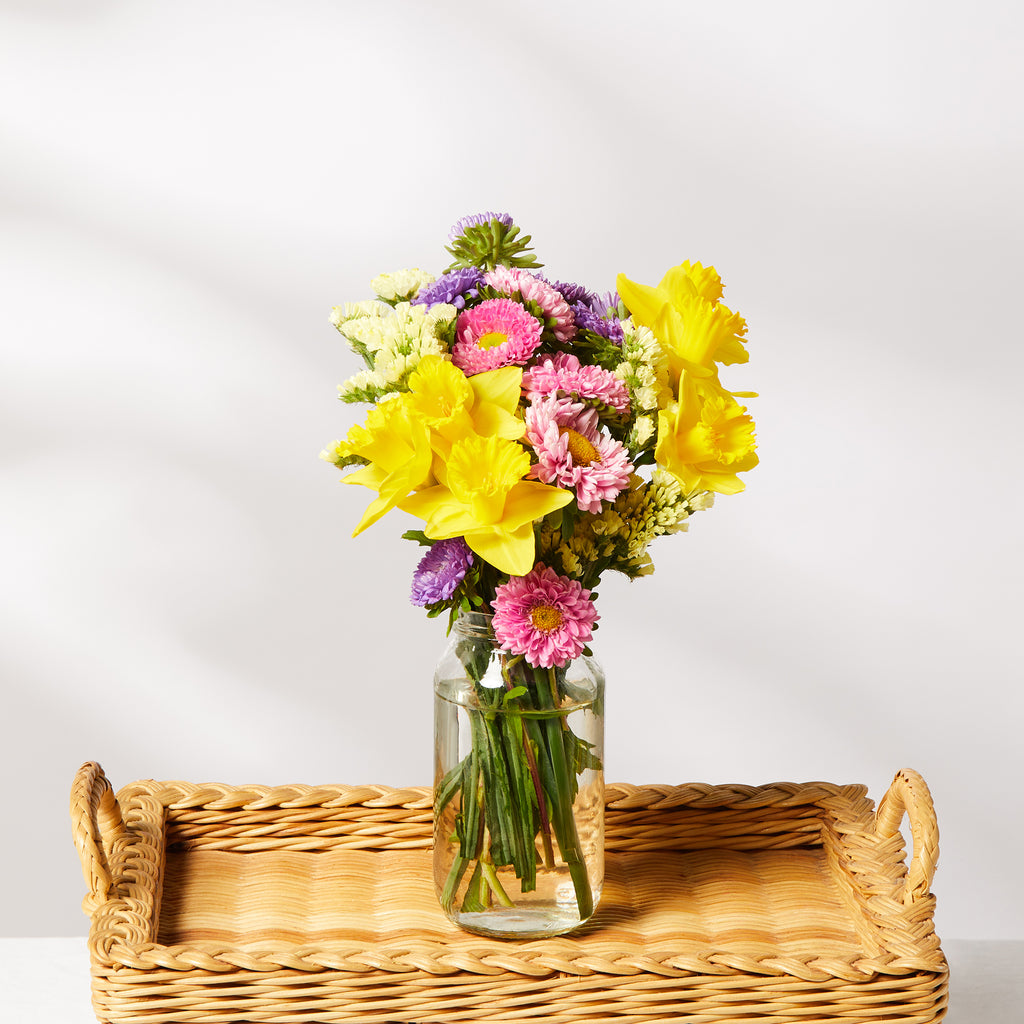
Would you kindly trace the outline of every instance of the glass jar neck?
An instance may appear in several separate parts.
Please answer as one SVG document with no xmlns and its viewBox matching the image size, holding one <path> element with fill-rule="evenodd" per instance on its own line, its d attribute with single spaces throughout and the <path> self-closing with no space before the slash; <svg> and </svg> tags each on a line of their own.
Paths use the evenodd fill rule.
<svg viewBox="0 0 1024 1024">
<path fill-rule="evenodd" d="M 458 636 L 476 640 L 494 642 L 495 638 L 492 623 L 494 614 L 479 612 L 461 612 L 455 622 L 453 630 Z"/>
</svg>

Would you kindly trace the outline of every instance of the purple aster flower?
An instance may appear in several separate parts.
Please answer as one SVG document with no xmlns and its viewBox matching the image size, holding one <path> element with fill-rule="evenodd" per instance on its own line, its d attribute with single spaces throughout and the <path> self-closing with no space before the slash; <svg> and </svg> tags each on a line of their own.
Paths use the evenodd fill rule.
<svg viewBox="0 0 1024 1024">
<path fill-rule="evenodd" d="M 592 309 L 581 302 L 577 302 L 571 306 L 577 328 L 594 332 L 620 345 L 623 341 L 624 336 L 620 322 L 616 319 L 608 320 L 601 316 Z"/>
<path fill-rule="evenodd" d="M 552 287 L 557 291 L 562 294 L 567 303 L 572 304 L 579 302 L 592 307 L 592 304 L 596 298 L 595 294 L 587 289 L 582 285 L 576 283 L 560 282 L 551 282 Z"/>
<path fill-rule="evenodd" d="M 411 603 L 421 607 L 449 600 L 473 563 L 473 555 L 462 537 L 436 541 L 420 561 L 413 575 L 411 598 Z"/>
<path fill-rule="evenodd" d="M 425 305 L 430 306 L 440 303 L 448 303 L 460 310 L 464 308 L 467 300 L 478 297 L 478 287 L 483 281 L 483 273 L 477 267 L 463 267 L 443 275 L 435 281 L 420 288 L 416 297 L 411 300 L 412 305 Z"/>
<path fill-rule="evenodd" d="M 618 306 L 621 298 L 615 290 L 601 294 L 592 294 L 590 299 L 587 303 L 599 316 L 607 316 L 610 312 L 613 316 L 617 316 Z"/>
<path fill-rule="evenodd" d="M 480 214 L 470 215 L 462 218 L 455 223 L 450 230 L 449 239 L 454 242 L 462 236 L 467 228 L 477 226 L 489 224 L 492 220 L 497 220 L 507 227 L 513 226 L 513 218 L 507 213 L 496 213 L 488 211 Z"/>
</svg>

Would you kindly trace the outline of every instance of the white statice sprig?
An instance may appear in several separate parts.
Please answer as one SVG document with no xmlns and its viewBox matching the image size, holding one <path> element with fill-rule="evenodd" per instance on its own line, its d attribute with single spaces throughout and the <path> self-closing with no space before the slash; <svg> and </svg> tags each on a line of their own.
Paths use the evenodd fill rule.
<svg viewBox="0 0 1024 1024">
<path fill-rule="evenodd" d="M 368 465 L 368 460 L 361 456 L 349 453 L 345 442 L 338 440 L 334 440 L 325 449 L 320 452 L 320 458 L 331 463 L 339 469 L 355 465 Z"/>
<path fill-rule="evenodd" d="M 336 308 L 331 320 L 353 349 L 364 358 L 367 368 L 338 386 L 339 396 L 345 402 L 377 402 L 386 395 L 407 390 L 409 378 L 425 354 L 444 356 L 448 351 L 457 310 L 451 305 L 437 304 L 429 308 L 404 302 L 397 303 L 393 308 L 381 302 L 367 302 Z"/>
<path fill-rule="evenodd" d="M 421 288 L 435 280 L 433 275 L 419 268 L 411 268 L 387 273 L 383 273 L 372 279 L 371 286 L 375 294 L 383 301 L 393 305 L 399 302 L 408 301 L 415 297 Z"/>
<path fill-rule="evenodd" d="M 639 413 L 651 414 L 664 407 L 672 397 L 668 373 L 669 369 L 667 356 L 652 331 L 646 327 L 635 327 L 630 319 L 622 323 L 624 336 L 621 348 L 622 358 L 614 372 L 629 388 L 632 408 Z"/>
<path fill-rule="evenodd" d="M 632 452 L 638 453 L 652 446 L 655 440 L 656 430 L 656 421 L 652 415 L 639 415 L 632 423 L 625 440 L 626 447 Z"/>
<path fill-rule="evenodd" d="M 331 323 L 345 339 L 351 349 L 362 358 L 367 367 L 372 368 L 373 361 L 369 351 L 359 338 L 361 333 L 355 325 L 357 321 L 365 319 L 378 319 L 389 312 L 389 307 L 378 300 L 366 300 L 357 302 L 352 302 L 333 307 L 329 318 Z"/>
<path fill-rule="evenodd" d="M 668 381 L 668 360 L 661 346 L 648 327 L 635 327 L 630 319 L 622 323 L 624 336 L 621 348 L 622 358 L 614 370 L 615 375 L 626 384 L 629 392 L 633 420 L 625 442 L 630 451 L 636 455 L 652 447 L 656 439 L 656 420 L 658 411 L 666 407 L 673 397 Z"/>
</svg>

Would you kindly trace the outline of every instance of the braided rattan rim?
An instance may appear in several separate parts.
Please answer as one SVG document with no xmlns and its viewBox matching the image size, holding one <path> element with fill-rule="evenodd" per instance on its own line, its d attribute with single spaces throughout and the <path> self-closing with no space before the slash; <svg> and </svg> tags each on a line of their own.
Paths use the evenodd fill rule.
<svg viewBox="0 0 1024 1024">
<path fill-rule="evenodd" d="M 757 959 L 725 951 L 683 956 L 676 950 L 618 950 L 570 938 L 515 943 L 505 950 L 470 936 L 456 945 L 412 940 L 396 946 L 266 949 L 240 950 L 213 943 L 166 946 L 153 942 L 151 892 L 140 880 L 160 875 L 163 809 L 202 808 L 212 810 L 360 806 L 431 812 L 431 790 L 420 787 L 398 789 L 382 786 L 232 786 L 178 782 L 138 782 L 121 790 L 126 830 L 120 808 L 98 763 L 87 761 L 74 781 L 71 804 L 74 833 L 89 891 L 82 908 L 93 917 L 90 946 L 95 963 L 140 970 L 200 971 L 226 975 L 236 971 L 373 972 L 492 975 L 510 973 L 533 977 L 652 974 L 667 977 L 744 974 L 795 978 L 808 982 L 849 981 L 947 970 L 931 924 L 934 900 L 929 891 L 938 853 L 938 833 L 931 799 L 923 779 L 909 768 L 898 773 L 872 821 L 863 820 L 865 787 L 824 783 L 768 785 L 607 786 L 606 803 L 611 810 L 732 807 L 741 808 L 819 804 L 858 820 L 858 828 L 839 840 L 850 843 L 845 859 L 865 864 L 872 912 L 893 939 L 879 955 L 852 957 L 773 957 Z M 898 828 L 905 812 L 909 818 L 915 847 L 905 884 L 895 881 L 887 893 L 884 881 L 899 875 L 903 852 Z"/>
</svg>

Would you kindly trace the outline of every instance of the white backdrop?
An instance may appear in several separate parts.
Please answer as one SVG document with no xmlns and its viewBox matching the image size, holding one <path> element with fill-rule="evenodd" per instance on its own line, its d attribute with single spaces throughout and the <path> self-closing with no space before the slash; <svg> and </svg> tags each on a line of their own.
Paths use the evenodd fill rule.
<svg viewBox="0 0 1024 1024">
<path fill-rule="evenodd" d="M 749 319 L 751 364 L 731 371 L 729 386 L 753 389 L 762 461 L 744 492 L 693 520 L 690 533 L 656 543 L 654 578 L 603 583 L 598 653 L 609 675 L 608 778 L 636 782 L 864 781 L 879 799 L 898 767 L 917 767 L 932 786 L 942 831 L 938 923 L 943 938 L 1024 938 L 1021 872 L 1020 478 L 1022 78 L 1013 40 L 1024 25 L 1018 5 L 929 3 L 135 3 L 40 0 L 0 4 L 2 347 L 2 650 L 5 787 L 1 877 L 9 880 L 0 934 L 82 934 L 81 883 L 66 816 L 67 787 L 83 759 L 100 759 L 116 786 L 140 777 L 243 782 L 430 783 L 430 669 L 444 632 L 406 602 L 417 549 L 397 537 L 411 522 L 390 516 L 356 541 L 349 537 L 370 492 L 341 486 L 317 452 L 363 413 L 335 401 L 335 385 L 358 367 L 326 319 L 332 304 L 368 297 L 371 276 L 410 265 L 440 271 L 448 226 L 461 215 L 487 209 L 511 211 L 554 276 L 611 289 L 618 271 L 650 284 L 684 258 L 715 264 L 726 280 L 726 301 Z"/>
</svg>

